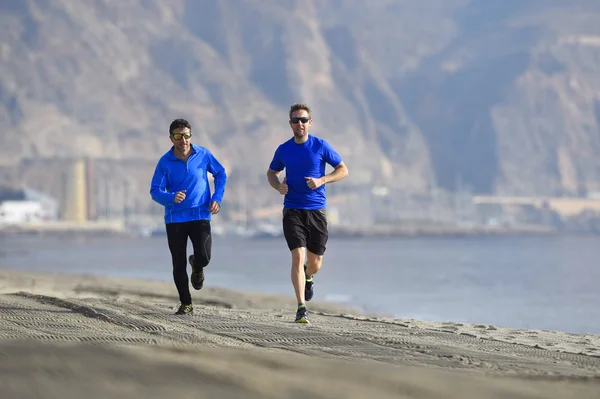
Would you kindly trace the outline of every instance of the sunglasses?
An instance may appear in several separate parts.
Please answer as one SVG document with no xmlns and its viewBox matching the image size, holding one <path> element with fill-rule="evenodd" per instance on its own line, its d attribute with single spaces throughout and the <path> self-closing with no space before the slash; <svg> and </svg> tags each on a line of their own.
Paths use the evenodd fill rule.
<svg viewBox="0 0 600 399">
<path fill-rule="evenodd" d="M 293 117 L 295 118 L 291 118 L 290 120 L 292 124 L 297 124 L 300 122 L 302 122 L 304 124 L 308 123 L 309 120 L 310 122 L 310 118 L 308 117 L 303 117 L 299 118 L 297 117 Z"/>
<path fill-rule="evenodd" d="M 180 140 L 183 138 L 187 139 L 191 138 L 192 134 L 190 133 L 186 133 L 182 134 L 180 133 L 176 133 L 171 135 L 172 136 L 174 140 Z"/>
</svg>

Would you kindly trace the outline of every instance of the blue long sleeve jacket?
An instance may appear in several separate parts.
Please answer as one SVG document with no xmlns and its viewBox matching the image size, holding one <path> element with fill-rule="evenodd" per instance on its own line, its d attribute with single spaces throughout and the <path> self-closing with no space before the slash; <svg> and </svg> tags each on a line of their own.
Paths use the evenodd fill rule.
<svg viewBox="0 0 600 399">
<path fill-rule="evenodd" d="M 211 201 L 216 201 L 220 205 L 224 195 L 227 177 L 225 169 L 208 149 L 192 144 L 192 152 L 186 162 L 176 157 L 173 151 L 173 147 L 161 157 L 157 164 L 151 183 L 150 194 L 153 200 L 165 207 L 164 219 L 166 224 L 185 222 L 196 220 L 211 220 L 209 209 Z M 178 204 L 174 203 L 176 193 L 185 189 L 186 198 Z M 215 188 L 215 192 L 211 195 L 207 172 L 213 175 Z"/>
</svg>

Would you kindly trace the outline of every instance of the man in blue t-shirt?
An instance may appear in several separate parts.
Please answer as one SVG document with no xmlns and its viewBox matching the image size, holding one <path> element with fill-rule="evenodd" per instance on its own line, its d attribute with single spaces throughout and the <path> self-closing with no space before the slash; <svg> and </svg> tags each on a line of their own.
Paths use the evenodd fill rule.
<svg viewBox="0 0 600 399">
<path fill-rule="evenodd" d="M 176 119 L 169 126 L 169 135 L 173 147 L 159 159 L 152 179 L 150 193 L 153 200 L 165 207 L 164 218 L 166 226 L 167 240 L 172 258 L 174 282 L 178 291 L 181 304 L 176 313 L 182 315 L 193 314 L 192 300 L 189 288 L 186 253 L 188 237 L 191 240 L 194 254 L 188 258 L 192 267 L 191 284 L 197 290 L 202 288 L 204 281 L 204 268 L 210 263 L 212 242 L 210 221 L 212 215 L 219 212 L 225 189 L 226 179 L 226 172 L 224 168 L 208 149 L 191 143 L 191 125 L 185 119 Z M 214 179 L 215 192 L 211 195 L 207 173 L 211 173 Z"/>
<path fill-rule="evenodd" d="M 283 223 L 284 235 L 292 256 L 292 264 L 291 277 L 298 304 L 296 323 L 308 323 L 308 316 L 305 301 L 310 301 L 314 293 L 313 276 L 321 267 L 328 237 L 326 210 L 326 199 L 325 184 L 339 181 L 348 175 L 348 170 L 340 156 L 328 142 L 308 133 L 309 129 L 312 124 L 311 111 L 306 104 L 293 104 L 289 112 L 289 122 L 294 137 L 278 146 L 267 173 L 269 184 L 284 196 Z M 332 173 L 325 175 L 326 163 L 334 168 Z M 287 170 L 282 183 L 278 177 L 283 169 Z M 308 256 L 305 260 L 305 249 Z"/>
</svg>

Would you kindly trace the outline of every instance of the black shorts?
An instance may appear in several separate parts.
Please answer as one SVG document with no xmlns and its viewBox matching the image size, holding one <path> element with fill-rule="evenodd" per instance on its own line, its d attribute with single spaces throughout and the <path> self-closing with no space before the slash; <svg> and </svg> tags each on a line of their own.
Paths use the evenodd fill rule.
<svg viewBox="0 0 600 399">
<path fill-rule="evenodd" d="M 283 232 L 289 249 L 292 250 L 296 248 L 306 247 L 307 250 L 317 255 L 323 255 L 326 249 L 326 244 L 328 239 L 327 218 L 325 209 L 314 210 L 292 209 L 283 209 Z"/>
</svg>

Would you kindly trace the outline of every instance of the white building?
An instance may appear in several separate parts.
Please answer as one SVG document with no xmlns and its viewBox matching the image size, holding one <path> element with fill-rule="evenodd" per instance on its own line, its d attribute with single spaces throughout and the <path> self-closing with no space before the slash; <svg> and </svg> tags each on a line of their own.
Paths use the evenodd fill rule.
<svg viewBox="0 0 600 399">
<path fill-rule="evenodd" d="M 0 224 L 15 224 L 51 220 L 56 220 L 58 215 L 58 207 L 55 199 L 37 191 L 28 189 L 14 191 L 5 189 L 0 191 Z"/>
<path fill-rule="evenodd" d="M 17 224 L 21 223 L 41 221 L 43 215 L 42 204 L 38 201 L 16 200 L 18 201 L 5 201 L 0 204 L 0 224 Z"/>
</svg>

